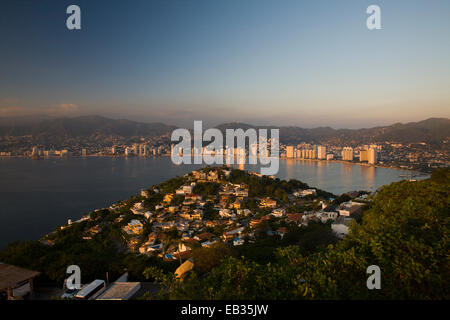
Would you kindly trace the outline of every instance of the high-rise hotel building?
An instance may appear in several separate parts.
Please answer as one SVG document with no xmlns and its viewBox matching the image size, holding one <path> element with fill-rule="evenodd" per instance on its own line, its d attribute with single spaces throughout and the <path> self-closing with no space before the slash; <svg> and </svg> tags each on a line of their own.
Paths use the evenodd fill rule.
<svg viewBox="0 0 450 320">
<path fill-rule="evenodd" d="M 317 155 L 318 159 L 326 159 L 326 146 L 318 146 L 317 151 Z"/>
<path fill-rule="evenodd" d="M 377 163 L 377 159 L 378 151 L 376 148 L 368 148 L 370 149 L 362 150 L 360 152 L 360 162 L 366 162 L 366 161 L 370 164 L 375 164 Z"/>
<path fill-rule="evenodd" d="M 373 148 L 370 148 L 368 151 L 368 163 L 371 164 L 376 164 L 377 162 L 377 153 L 378 155 L 377 149 Z"/>
<path fill-rule="evenodd" d="M 364 150 L 360 150 L 359 155 L 360 162 L 364 162 L 369 161 L 369 150 L 365 149 Z"/>
<path fill-rule="evenodd" d="M 295 157 L 294 152 L 294 147 L 292 146 L 286 146 L 286 157 L 289 158 L 293 158 Z"/>
<path fill-rule="evenodd" d="M 353 148 L 351 147 L 344 147 L 341 154 L 342 154 L 342 160 L 349 161 L 353 161 Z"/>
</svg>

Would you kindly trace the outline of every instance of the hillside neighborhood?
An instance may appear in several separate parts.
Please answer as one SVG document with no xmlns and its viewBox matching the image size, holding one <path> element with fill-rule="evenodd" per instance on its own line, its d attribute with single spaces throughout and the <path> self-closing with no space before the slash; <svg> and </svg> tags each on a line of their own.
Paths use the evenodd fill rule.
<svg viewBox="0 0 450 320">
<path fill-rule="evenodd" d="M 119 214 L 113 222 L 122 224 L 123 240 L 130 252 L 148 255 L 155 255 L 166 261 L 178 260 L 182 261 L 190 258 L 191 249 L 198 246 L 209 247 L 219 242 L 234 246 L 255 242 L 258 234 L 264 233 L 268 236 L 275 236 L 281 238 L 287 233 L 289 227 L 303 228 L 312 222 L 331 223 L 331 227 L 337 237 L 341 238 L 346 235 L 350 223 L 361 211 L 368 198 L 368 194 L 356 192 L 351 200 L 337 203 L 334 198 L 321 195 L 317 189 L 307 187 L 295 189 L 289 194 L 283 193 L 283 198 L 260 196 L 251 192 L 251 186 L 245 183 L 236 183 L 233 177 L 237 175 L 243 176 L 248 175 L 254 179 L 267 180 L 275 179 L 259 177 L 257 173 L 246 173 L 225 167 L 212 168 L 208 168 L 192 172 L 176 179 L 176 183 L 169 188 L 156 186 L 146 190 L 142 190 L 140 196 L 111 205 L 108 209 L 101 209 L 94 212 L 107 212 Z M 84 232 L 84 239 L 89 240 L 102 231 L 102 224 L 92 226 Z M 93 219 L 89 214 L 78 221 L 69 223 L 61 229 L 67 228 L 76 223 Z M 51 244 L 51 234 L 41 241 Z"/>
</svg>

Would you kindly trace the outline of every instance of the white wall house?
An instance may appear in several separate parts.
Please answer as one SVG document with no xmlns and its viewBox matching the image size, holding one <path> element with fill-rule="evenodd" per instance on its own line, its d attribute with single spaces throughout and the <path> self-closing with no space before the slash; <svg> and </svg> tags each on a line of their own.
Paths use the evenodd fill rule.
<svg viewBox="0 0 450 320">
<path fill-rule="evenodd" d="M 347 235 L 349 231 L 349 227 L 350 223 L 353 219 L 353 218 L 343 216 L 339 216 L 336 220 L 331 226 L 333 231 L 339 238 L 343 238 Z"/>
</svg>

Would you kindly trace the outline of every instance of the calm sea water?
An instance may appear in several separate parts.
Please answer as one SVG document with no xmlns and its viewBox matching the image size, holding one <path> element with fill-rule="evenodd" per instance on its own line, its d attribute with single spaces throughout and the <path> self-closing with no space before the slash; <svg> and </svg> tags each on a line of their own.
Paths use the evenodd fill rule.
<svg viewBox="0 0 450 320">
<path fill-rule="evenodd" d="M 0 159 L 0 249 L 13 240 L 38 239 L 45 234 L 66 223 L 69 218 L 73 220 L 79 219 L 83 213 L 99 208 L 107 207 L 113 203 L 130 197 L 139 193 L 142 188 L 147 188 L 173 177 L 179 176 L 203 166 L 200 165 L 173 165 L 169 157 L 149 158 L 109 158 L 93 157 L 87 158 L 46 159 L 39 160 L 23 159 Z M 382 185 L 403 179 L 399 175 L 409 173 L 404 171 L 330 162 L 323 162 L 303 160 L 281 160 L 278 177 L 284 179 L 295 178 L 315 187 L 337 194 L 355 190 L 375 190 Z M 246 169 L 256 169 L 249 165 Z"/>
</svg>

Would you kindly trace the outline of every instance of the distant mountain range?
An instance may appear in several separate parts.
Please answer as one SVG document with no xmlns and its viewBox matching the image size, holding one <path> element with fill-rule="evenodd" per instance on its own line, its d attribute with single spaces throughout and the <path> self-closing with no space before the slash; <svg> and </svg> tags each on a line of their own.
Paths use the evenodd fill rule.
<svg viewBox="0 0 450 320">
<path fill-rule="evenodd" d="M 431 118 L 423 121 L 407 123 L 406 124 L 398 123 L 387 126 L 358 129 L 334 129 L 330 127 L 320 127 L 310 129 L 292 126 L 280 127 L 280 140 L 285 143 L 298 143 L 302 142 L 317 143 L 329 143 L 334 145 L 347 144 L 357 144 L 388 141 L 402 143 L 407 143 L 424 142 L 432 144 L 440 144 L 445 140 L 450 139 L 450 119 L 446 118 Z M 274 128 L 276 127 L 258 126 L 254 126 L 243 123 L 227 123 L 216 127 L 223 131 L 229 128 L 240 128 L 244 129 L 251 128 Z"/>
<path fill-rule="evenodd" d="M 175 129 L 176 127 L 159 123 L 143 123 L 122 119 L 112 119 L 100 116 L 83 116 L 81 117 L 69 118 L 47 119 L 32 123 L 18 124 L 15 122 L 8 124 L 3 121 L 0 125 L 0 135 L 18 136 L 31 135 L 38 140 L 41 138 L 47 140 L 52 137 L 65 138 L 71 138 L 108 137 L 112 136 L 125 138 L 136 137 L 151 137 L 163 135 Z"/>
<path fill-rule="evenodd" d="M 95 138 L 97 141 L 103 137 L 118 137 L 126 139 L 140 137 L 154 137 L 171 133 L 177 127 L 160 123 L 144 123 L 121 119 L 112 119 L 100 116 L 84 116 L 72 118 L 44 119 L 26 123 L 4 119 L 0 123 L 0 136 L 18 136 L 31 135 L 36 142 L 43 141 L 50 142 L 53 138 L 62 139 L 73 139 L 82 138 L 86 139 Z M 280 140 L 284 143 L 297 143 L 301 142 L 318 143 L 328 143 L 336 145 L 349 144 L 356 144 L 388 141 L 402 143 L 424 142 L 434 144 L 441 144 L 450 138 L 450 118 L 431 118 L 423 121 L 403 124 L 399 123 L 387 126 L 361 129 L 334 129 L 330 127 L 321 127 L 309 129 L 292 126 L 280 127 Z M 228 128 L 241 128 L 245 130 L 249 128 L 277 128 L 273 126 L 255 126 L 243 123 L 227 123 L 215 127 L 223 131 Z"/>
</svg>

